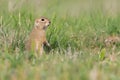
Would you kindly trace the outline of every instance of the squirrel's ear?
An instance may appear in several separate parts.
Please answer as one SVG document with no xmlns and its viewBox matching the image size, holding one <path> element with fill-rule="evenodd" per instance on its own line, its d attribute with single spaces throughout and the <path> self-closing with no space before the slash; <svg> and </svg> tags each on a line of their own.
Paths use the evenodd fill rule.
<svg viewBox="0 0 120 80">
<path fill-rule="evenodd" d="M 35 26 L 38 26 L 39 24 L 39 19 L 36 19 L 35 22 Z"/>
</svg>

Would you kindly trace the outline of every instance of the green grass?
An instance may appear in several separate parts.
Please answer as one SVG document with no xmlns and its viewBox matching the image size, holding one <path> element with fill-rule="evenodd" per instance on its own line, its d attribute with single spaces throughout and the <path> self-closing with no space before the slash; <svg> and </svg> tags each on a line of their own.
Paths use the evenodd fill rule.
<svg viewBox="0 0 120 80">
<path fill-rule="evenodd" d="M 72 9 L 69 8 L 73 0 L 69 0 L 65 1 L 61 0 L 61 2 L 57 0 L 49 1 L 50 0 L 43 1 L 41 5 L 39 5 L 39 1 L 35 0 L 37 2 L 35 2 L 28 0 L 22 2 L 18 1 L 15 2 L 19 5 L 14 6 L 16 7 L 16 8 L 10 11 L 8 9 L 8 5 L 9 1 L 0 0 L 1 1 L 0 5 L 1 9 L 0 16 L 0 80 L 120 80 L 119 73 L 120 75 L 120 62 L 119 64 L 120 56 L 120 44 L 118 43 L 114 49 L 111 47 L 105 47 L 104 41 L 107 37 L 112 35 L 116 35 L 120 36 L 120 14 L 116 12 L 116 15 L 110 15 L 106 13 L 105 14 L 100 5 L 102 4 L 103 1 L 99 1 L 100 3 L 96 3 L 99 2 L 97 0 L 93 0 L 96 4 L 92 5 L 94 7 L 93 8 L 88 11 L 83 10 L 74 12 L 75 11 L 74 9 L 72 14 Z M 29 34 L 32 29 L 34 24 L 34 20 L 40 16 L 44 16 L 49 18 L 51 20 L 51 24 L 47 30 L 47 38 L 52 48 L 53 49 L 49 52 L 47 48 L 45 47 L 46 54 L 43 55 L 38 58 L 36 58 L 32 55 L 35 53 L 29 53 L 25 52 L 25 42 Z M 112 60 L 110 56 L 113 52 L 115 56 L 111 55 L 116 60 Z M 79 0 L 75 0 L 77 1 L 77 2 L 73 4 L 78 4 Z M 81 4 L 85 2 L 82 0 L 80 0 L 81 3 Z M 87 1 L 84 1 L 88 3 L 90 2 L 86 0 Z M 69 4 L 65 6 L 69 1 Z M 62 8 L 65 7 L 64 9 Z"/>
</svg>

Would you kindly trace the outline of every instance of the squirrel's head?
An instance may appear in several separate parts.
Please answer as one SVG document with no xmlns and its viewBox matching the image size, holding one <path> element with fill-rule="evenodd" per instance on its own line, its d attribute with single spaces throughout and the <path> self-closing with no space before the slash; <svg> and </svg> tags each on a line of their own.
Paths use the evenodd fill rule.
<svg viewBox="0 0 120 80">
<path fill-rule="evenodd" d="M 51 23 L 50 20 L 44 17 L 42 17 L 35 20 L 35 27 L 36 27 L 40 29 L 46 29 L 50 24 Z"/>
</svg>

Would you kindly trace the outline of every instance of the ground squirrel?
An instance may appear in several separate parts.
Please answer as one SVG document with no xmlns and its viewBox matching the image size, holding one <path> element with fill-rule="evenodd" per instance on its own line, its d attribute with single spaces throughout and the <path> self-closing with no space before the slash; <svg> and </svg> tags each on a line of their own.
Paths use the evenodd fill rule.
<svg viewBox="0 0 120 80">
<path fill-rule="evenodd" d="M 117 36 L 109 36 L 109 37 L 104 40 L 106 41 L 104 41 L 106 46 L 109 47 L 114 45 L 115 44 L 120 42 L 120 38 Z"/>
<path fill-rule="evenodd" d="M 25 45 L 26 50 L 29 51 L 33 51 L 38 55 L 42 55 L 44 51 L 43 48 L 44 45 L 48 45 L 46 46 L 50 47 L 50 45 L 47 40 L 46 37 L 45 29 L 46 31 L 46 29 L 50 24 L 51 23 L 50 20 L 44 17 L 42 17 L 37 19 L 36 18 L 34 25 L 34 27 L 31 33 L 30 34 L 28 39 Z"/>
</svg>

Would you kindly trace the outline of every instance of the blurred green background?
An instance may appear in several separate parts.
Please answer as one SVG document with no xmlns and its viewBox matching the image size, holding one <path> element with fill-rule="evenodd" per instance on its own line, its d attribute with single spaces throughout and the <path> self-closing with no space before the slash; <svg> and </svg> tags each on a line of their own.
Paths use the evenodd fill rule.
<svg viewBox="0 0 120 80">
<path fill-rule="evenodd" d="M 51 0 L 53 1 L 47 0 L 33 0 L 35 1 L 27 0 L 20 0 L 22 1 L 16 0 L 0 0 L 1 1 L 0 5 L 1 9 L 1 13 L 7 12 L 11 12 L 20 11 L 24 9 L 28 11 L 26 12 L 33 12 L 38 15 L 48 14 L 52 14 L 57 13 L 57 15 L 61 16 L 66 15 L 66 13 L 71 15 L 72 16 L 79 16 L 80 14 L 84 14 L 84 13 L 86 14 L 93 11 L 102 11 L 104 14 L 115 15 L 119 13 L 120 13 L 119 4 L 119 0 L 60 0 L 62 1 L 56 0 Z"/>
</svg>

